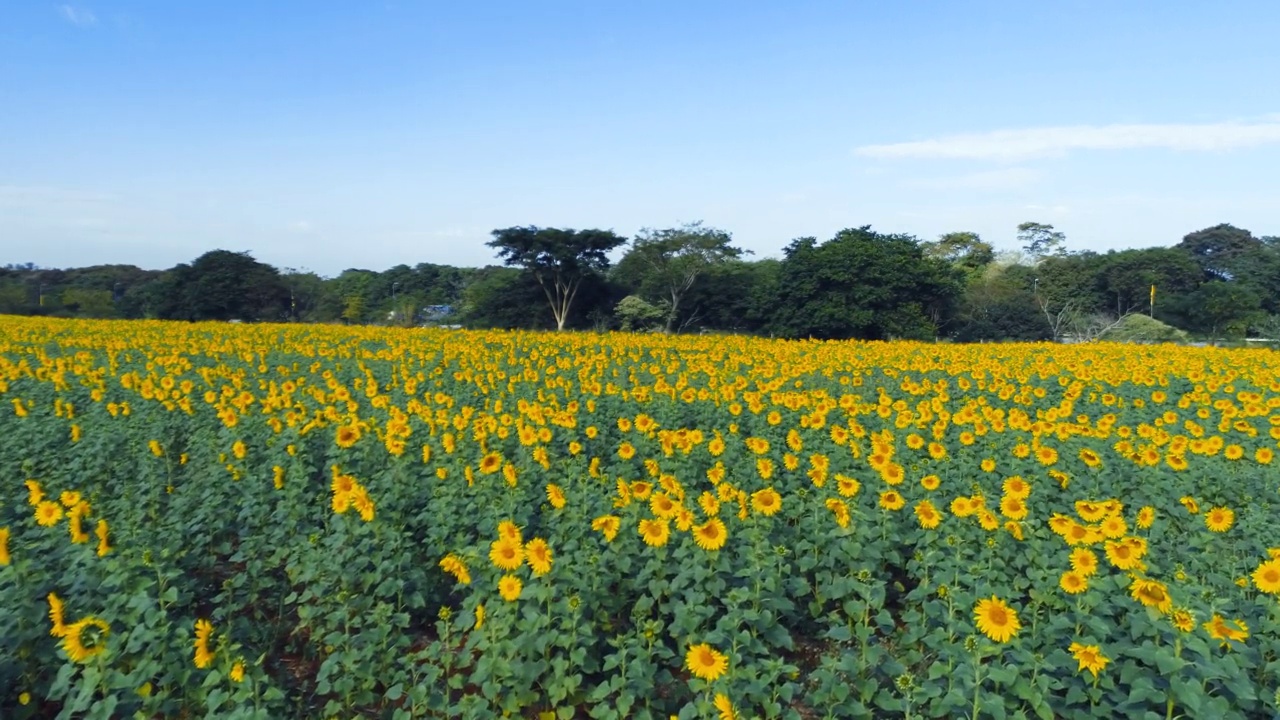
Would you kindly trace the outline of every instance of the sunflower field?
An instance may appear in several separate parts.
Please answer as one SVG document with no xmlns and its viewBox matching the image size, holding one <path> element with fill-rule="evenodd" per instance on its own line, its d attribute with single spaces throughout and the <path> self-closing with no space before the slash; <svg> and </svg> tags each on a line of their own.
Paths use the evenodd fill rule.
<svg viewBox="0 0 1280 720">
<path fill-rule="evenodd" d="M 508 333 L 315 326 L 193 324 L 0 318 L 0 716 L 7 718 L 1012 718 L 1275 718 L 1280 706 L 1280 360 L 1274 351 L 1115 345 L 963 345 L 777 341 L 738 337 Z"/>
</svg>

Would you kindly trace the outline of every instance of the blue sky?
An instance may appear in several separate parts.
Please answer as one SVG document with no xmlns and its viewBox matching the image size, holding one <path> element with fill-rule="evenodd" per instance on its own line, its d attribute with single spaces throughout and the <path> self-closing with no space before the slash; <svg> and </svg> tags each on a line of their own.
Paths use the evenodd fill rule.
<svg viewBox="0 0 1280 720">
<path fill-rule="evenodd" d="M 245 250 L 272 264 L 334 274 L 349 266 L 382 269 L 400 263 L 488 264 L 488 231 L 512 225 L 604 227 L 626 234 L 698 219 L 726 229 L 758 256 L 777 256 L 790 239 L 862 225 L 929 238 L 951 230 L 974 230 L 1001 249 L 1013 248 L 1016 224 L 1028 220 L 1055 224 L 1075 250 L 1171 245 L 1189 231 L 1226 221 L 1263 235 L 1280 233 L 1280 2 L 1252 2 L 431 2 L 351 0 L 196 3 L 149 0 L 0 0 L 0 261 L 63 266 L 116 262 L 164 268 L 214 248 Z"/>
</svg>

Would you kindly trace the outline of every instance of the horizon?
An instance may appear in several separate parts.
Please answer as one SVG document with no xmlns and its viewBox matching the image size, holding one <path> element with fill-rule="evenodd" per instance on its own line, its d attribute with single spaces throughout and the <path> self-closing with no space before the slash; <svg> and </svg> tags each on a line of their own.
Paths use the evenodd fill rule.
<svg viewBox="0 0 1280 720">
<path fill-rule="evenodd" d="M 485 244 L 492 229 L 517 225 L 611 229 L 623 235 L 700 220 L 728 231 L 756 259 L 778 256 L 790 240 L 862 226 L 928 240 L 951 231 L 975 231 L 999 250 L 1014 250 L 1018 222 L 1047 222 L 1066 233 L 1069 249 L 1099 252 L 1176 244 L 1185 234 L 1226 222 L 1261 236 L 1280 234 L 1280 184 L 1269 170 L 1280 165 L 1280 99 L 1259 91 L 1280 76 L 1280 58 L 1267 50 L 1280 28 L 1280 5 L 1259 0 L 1212 8 L 1188 3 L 1151 10 L 1072 3 L 1034 9 L 1000 1 L 951 6 L 852 7 L 827 1 L 794 6 L 658 3 L 637 9 L 567 2 L 537 7 L 506 3 L 453 7 L 388 3 L 343 7 L 284 2 L 258 7 L 176 7 L 126 0 L 118 2 L 32 2 L 0 6 L 0 92 L 9 101 L 0 121 L 0 262 L 62 268 L 118 263 L 163 270 L 213 249 L 245 250 L 261 262 L 333 277 L 348 269 L 431 263 L 469 268 L 502 264 Z"/>
</svg>

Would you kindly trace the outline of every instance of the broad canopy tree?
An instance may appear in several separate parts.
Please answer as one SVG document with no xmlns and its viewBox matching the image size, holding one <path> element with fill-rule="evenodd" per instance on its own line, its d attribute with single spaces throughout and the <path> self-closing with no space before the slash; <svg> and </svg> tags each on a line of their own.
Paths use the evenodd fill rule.
<svg viewBox="0 0 1280 720">
<path fill-rule="evenodd" d="M 579 230 L 526 226 L 494 230 L 487 245 L 497 250 L 497 255 L 506 265 L 521 268 L 531 274 L 543 291 L 549 305 L 558 330 L 564 330 L 574 302 L 584 281 L 590 276 L 602 273 L 609 267 L 608 252 L 625 243 L 627 239 L 610 231 L 593 229 Z"/>
<path fill-rule="evenodd" d="M 886 339 L 895 338 L 934 339 L 945 309 L 949 308 L 960 294 L 962 286 L 956 272 L 940 260 L 926 257 L 913 236 L 880 234 L 865 226 L 841 231 L 831 240 L 821 244 L 813 237 L 796 239 L 787 247 L 780 270 L 773 330 L 787 337 Z"/>
<path fill-rule="evenodd" d="M 678 227 L 659 230 L 644 228 L 633 241 L 627 253 L 619 264 L 620 273 L 629 277 L 640 289 L 655 297 L 665 311 L 664 330 L 669 333 L 675 329 L 686 298 L 700 277 L 713 267 L 739 258 L 750 252 L 731 246 L 732 238 L 728 232 L 704 225 L 699 221 Z"/>
</svg>

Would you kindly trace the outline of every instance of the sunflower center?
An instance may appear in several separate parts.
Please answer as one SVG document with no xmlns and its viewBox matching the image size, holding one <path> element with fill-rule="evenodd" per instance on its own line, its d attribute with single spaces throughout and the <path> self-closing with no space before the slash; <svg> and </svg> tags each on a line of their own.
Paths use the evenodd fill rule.
<svg viewBox="0 0 1280 720">
<path fill-rule="evenodd" d="M 1000 626 L 1006 625 L 1008 622 L 1008 615 L 1007 611 L 999 607 L 994 607 L 989 610 L 988 616 L 990 621 L 993 625 Z"/>
</svg>

